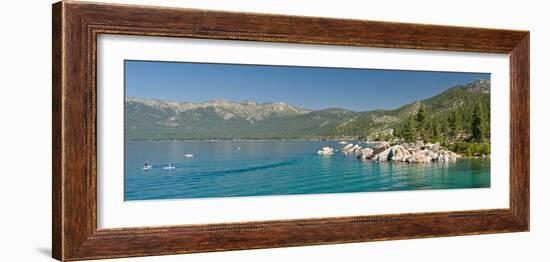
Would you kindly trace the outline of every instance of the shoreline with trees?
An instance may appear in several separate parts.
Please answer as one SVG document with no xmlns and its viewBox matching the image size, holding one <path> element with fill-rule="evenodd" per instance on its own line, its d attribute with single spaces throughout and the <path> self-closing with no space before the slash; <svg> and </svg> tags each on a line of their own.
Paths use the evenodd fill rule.
<svg viewBox="0 0 550 262">
<path fill-rule="evenodd" d="M 130 141 L 172 141 L 195 140 L 199 141 L 214 140 L 224 141 L 233 140 L 328 140 L 351 141 L 386 141 L 392 144 L 412 143 L 419 141 L 426 143 L 438 143 L 452 151 L 467 156 L 490 155 L 490 80 L 477 80 L 468 84 L 451 87 L 445 91 L 432 97 L 388 110 L 375 110 L 359 112 L 338 108 L 329 108 L 318 110 L 302 108 L 280 102 L 274 103 L 257 103 L 252 101 L 236 102 L 225 100 L 213 100 L 201 103 L 175 102 L 151 99 L 127 98 L 125 108 L 125 140 Z"/>
</svg>

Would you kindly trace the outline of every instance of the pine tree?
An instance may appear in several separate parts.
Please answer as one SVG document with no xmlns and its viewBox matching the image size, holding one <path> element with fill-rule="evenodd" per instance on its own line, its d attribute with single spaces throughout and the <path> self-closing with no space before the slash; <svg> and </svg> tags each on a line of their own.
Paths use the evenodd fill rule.
<svg viewBox="0 0 550 262">
<path fill-rule="evenodd" d="M 416 115 L 416 121 L 420 124 L 424 123 L 425 120 L 427 116 L 426 113 L 424 106 L 424 105 L 421 104 L 419 109 Z"/>
<path fill-rule="evenodd" d="M 433 124 L 432 129 L 432 137 L 434 141 L 440 141 L 441 137 L 441 127 L 438 120 Z"/>
<path fill-rule="evenodd" d="M 400 127 L 395 127 L 393 131 L 393 136 L 397 138 L 403 137 L 402 136 Z"/>
<path fill-rule="evenodd" d="M 415 119 L 417 123 L 417 129 L 423 141 L 425 141 L 428 139 L 428 135 L 426 131 L 426 122 L 427 114 L 425 110 L 424 105 L 421 104 L 419 109 L 416 115 Z"/>
<path fill-rule="evenodd" d="M 456 138 L 458 135 L 461 129 L 461 118 L 459 113 L 457 112 L 459 111 L 454 111 L 450 118 L 450 134 L 452 138 Z"/>
<path fill-rule="evenodd" d="M 480 142 L 485 142 L 486 137 L 487 135 L 487 120 L 486 122 L 484 111 L 482 106 L 481 103 L 477 103 L 473 114 L 472 121 L 472 137 L 475 141 Z"/>
<path fill-rule="evenodd" d="M 409 116 L 403 128 L 402 132 L 403 138 L 404 138 L 406 142 L 415 142 L 417 137 L 415 122 L 411 114 Z"/>
<path fill-rule="evenodd" d="M 448 119 L 443 119 L 441 122 L 441 129 L 440 134 L 444 137 L 442 138 L 446 139 L 449 133 L 449 124 L 447 120 Z"/>
</svg>

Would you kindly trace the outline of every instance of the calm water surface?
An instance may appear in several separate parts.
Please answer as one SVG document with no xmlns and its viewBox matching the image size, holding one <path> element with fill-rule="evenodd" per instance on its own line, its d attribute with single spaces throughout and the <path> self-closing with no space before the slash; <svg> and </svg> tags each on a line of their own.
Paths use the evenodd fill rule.
<svg viewBox="0 0 550 262">
<path fill-rule="evenodd" d="M 454 163 L 409 164 L 405 163 L 378 163 L 357 160 L 354 155 L 345 155 L 338 152 L 330 156 L 320 156 L 315 153 L 323 146 L 331 146 L 338 150 L 343 146 L 334 141 L 152 141 L 126 142 L 125 151 L 125 200 L 142 200 L 250 196 L 358 192 L 465 188 L 475 188 L 490 187 L 490 159 L 462 159 Z M 152 165 L 153 169 L 145 171 L 141 168 L 146 160 Z M 170 170 L 163 169 L 169 162 L 177 168 Z M 186 158 L 184 154 L 193 154 L 193 158 Z"/>
</svg>

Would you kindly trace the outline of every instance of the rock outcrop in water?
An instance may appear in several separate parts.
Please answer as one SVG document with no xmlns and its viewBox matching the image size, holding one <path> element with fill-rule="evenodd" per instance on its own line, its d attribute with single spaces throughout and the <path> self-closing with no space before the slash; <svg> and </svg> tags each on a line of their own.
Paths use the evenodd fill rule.
<svg viewBox="0 0 550 262">
<path fill-rule="evenodd" d="M 357 144 L 355 145 L 351 144 L 347 144 L 349 145 L 344 146 L 341 151 L 345 154 L 355 153 L 360 151 L 363 148 Z"/>
<path fill-rule="evenodd" d="M 369 159 L 373 156 L 373 152 L 374 150 L 370 148 L 364 148 L 359 151 L 357 158 L 363 160 Z"/>
<path fill-rule="evenodd" d="M 432 144 L 416 143 L 414 144 L 403 144 L 391 146 L 384 145 L 378 148 L 374 149 L 373 154 L 370 158 L 361 156 L 360 159 L 369 159 L 373 161 L 380 162 L 392 161 L 395 162 L 421 163 L 438 162 L 453 162 L 460 158 L 460 155 L 441 147 L 438 143 Z"/>
<path fill-rule="evenodd" d="M 341 149 L 341 152 L 345 154 L 357 154 L 357 159 L 364 160 L 368 160 L 378 162 L 397 162 L 418 163 L 441 162 L 453 162 L 460 158 L 460 155 L 444 148 L 438 143 L 433 144 L 420 142 L 416 143 L 406 143 L 392 146 L 386 142 L 376 144 L 375 149 L 369 148 L 362 148 L 360 145 L 348 144 Z M 329 147 L 323 147 L 323 149 L 316 152 L 320 155 L 330 155 L 334 153 L 334 149 Z"/>
<path fill-rule="evenodd" d="M 334 149 L 330 147 L 323 147 L 322 149 L 317 151 L 317 154 L 322 155 L 330 155 L 334 154 Z"/>
</svg>

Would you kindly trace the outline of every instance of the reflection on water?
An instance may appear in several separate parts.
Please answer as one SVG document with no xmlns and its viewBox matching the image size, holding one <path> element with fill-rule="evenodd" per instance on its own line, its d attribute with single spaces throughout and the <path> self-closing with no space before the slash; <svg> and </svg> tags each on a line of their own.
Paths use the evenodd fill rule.
<svg viewBox="0 0 550 262">
<path fill-rule="evenodd" d="M 337 149 L 343 147 L 332 141 L 170 141 L 156 142 L 126 142 L 125 155 L 125 200 L 176 199 L 191 198 L 303 194 L 410 190 L 490 187 L 490 161 L 486 159 L 462 159 L 454 163 L 436 163 L 418 164 L 396 163 L 376 163 L 358 160 L 352 155 L 345 155 L 338 152 L 330 156 L 318 156 L 315 151 L 324 146 L 331 146 Z M 152 165 L 152 170 L 142 170 L 145 161 Z M 162 169 L 170 163 L 176 169 L 168 170 Z M 193 153 L 193 158 L 184 156 Z"/>
</svg>

